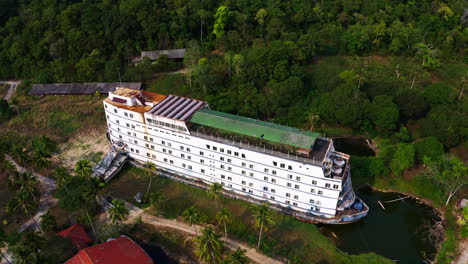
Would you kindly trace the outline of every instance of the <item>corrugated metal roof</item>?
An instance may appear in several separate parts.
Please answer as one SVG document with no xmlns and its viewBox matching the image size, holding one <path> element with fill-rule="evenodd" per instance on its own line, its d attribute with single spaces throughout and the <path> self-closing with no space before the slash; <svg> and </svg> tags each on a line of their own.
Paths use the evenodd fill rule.
<svg viewBox="0 0 468 264">
<path fill-rule="evenodd" d="M 29 94 L 32 95 L 60 95 L 83 94 L 93 94 L 97 92 L 103 93 L 114 92 L 116 89 L 116 87 L 124 87 L 132 89 L 141 90 L 141 83 L 54 83 L 52 84 L 34 84 Z"/>
<path fill-rule="evenodd" d="M 193 113 L 203 107 L 207 105 L 206 102 L 194 99 L 178 96 L 173 95 L 169 95 L 162 101 L 153 107 L 153 108 L 148 112 L 152 114 L 174 119 L 185 121 L 189 120 Z"/>
<path fill-rule="evenodd" d="M 244 117 L 229 114 L 208 109 L 201 109 L 194 114 L 190 121 L 193 123 L 240 134 L 263 139 L 269 141 L 301 148 L 310 149 L 319 135 L 318 133 L 306 132 L 290 127 L 280 125 L 267 122 Z"/>
<path fill-rule="evenodd" d="M 92 241 L 90 237 L 83 227 L 84 226 L 78 225 L 80 224 L 76 224 L 56 234 L 59 236 L 69 238 L 71 239 L 73 243 L 77 248 L 79 250 L 86 248 Z"/>
<path fill-rule="evenodd" d="M 148 57 L 151 60 L 156 60 L 159 56 L 164 55 L 168 55 L 166 56 L 170 59 L 180 59 L 185 57 L 186 49 L 185 48 L 181 49 L 177 49 L 163 50 L 145 51 L 142 51 L 140 57 L 134 59 L 134 62 L 138 62 L 142 61 L 144 57 Z"/>
<path fill-rule="evenodd" d="M 82 250 L 72 258 L 64 264 L 129 264 L 154 264 L 153 260 L 151 259 L 141 247 L 132 240 L 127 237 L 119 237 L 119 238 L 94 246 Z"/>
</svg>

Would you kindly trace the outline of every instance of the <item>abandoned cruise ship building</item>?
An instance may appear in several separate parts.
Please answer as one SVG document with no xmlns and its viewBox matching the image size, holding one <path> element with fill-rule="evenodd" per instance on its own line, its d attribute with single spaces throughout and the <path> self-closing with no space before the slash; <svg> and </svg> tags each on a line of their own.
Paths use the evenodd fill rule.
<svg viewBox="0 0 468 264">
<path fill-rule="evenodd" d="M 369 207 L 355 196 L 351 183 L 349 155 L 335 151 L 332 140 L 321 137 L 317 134 L 275 124 L 211 110 L 206 102 L 174 95 L 167 96 L 150 92 L 125 88 L 118 88 L 104 100 L 109 136 L 112 143 L 124 144 L 129 156 L 140 163 L 152 162 L 167 173 L 209 185 L 215 182 L 222 183 L 225 193 L 230 193 L 234 197 L 254 202 L 267 202 L 275 209 L 304 221 L 336 224 L 353 222 L 367 215 Z"/>
</svg>

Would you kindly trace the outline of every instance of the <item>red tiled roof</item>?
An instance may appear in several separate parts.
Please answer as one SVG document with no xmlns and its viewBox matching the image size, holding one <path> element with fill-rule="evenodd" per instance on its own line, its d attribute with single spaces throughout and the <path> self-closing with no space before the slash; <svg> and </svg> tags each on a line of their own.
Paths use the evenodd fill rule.
<svg viewBox="0 0 468 264">
<path fill-rule="evenodd" d="M 76 224 L 56 234 L 59 236 L 67 238 L 70 238 L 75 246 L 76 246 L 78 250 L 84 249 L 85 248 L 89 246 L 87 245 L 93 241 L 85 230 L 81 225 Z"/>
<path fill-rule="evenodd" d="M 72 258 L 68 260 L 65 264 L 155 264 L 152 260 L 140 246 L 127 237 L 122 236 L 116 239 L 91 247 L 82 250 Z"/>
</svg>

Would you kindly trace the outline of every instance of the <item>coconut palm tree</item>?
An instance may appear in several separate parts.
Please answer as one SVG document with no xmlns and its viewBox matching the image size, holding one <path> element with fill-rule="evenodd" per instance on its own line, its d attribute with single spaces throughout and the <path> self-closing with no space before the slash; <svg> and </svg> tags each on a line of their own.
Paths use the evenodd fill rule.
<svg viewBox="0 0 468 264">
<path fill-rule="evenodd" d="M 251 261 L 249 259 L 245 254 L 246 250 L 241 250 L 243 249 L 239 248 L 238 249 L 230 254 L 226 260 L 225 264 L 247 264 Z"/>
<path fill-rule="evenodd" d="M 41 225 L 42 229 L 46 232 L 55 227 L 56 225 L 56 220 L 54 216 L 48 212 L 41 216 Z"/>
<path fill-rule="evenodd" d="M 0 248 L 5 248 L 7 245 L 5 234 L 3 230 L 4 229 L 0 229 Z M 1 250 L 0 251 L 0 260 L 3 259 L 9 264 L 11 264 L 11 263 L 8 258 L 4 256 Z"/>
<path fill-rule="evenodd" d="M 267 230 L 269 226 L 274 224 L 274 221 L 272 217 L 272 213 L 268 207 L 265 203 L 262 203 L 262 204 L 255 207 L 254 206 L 253 215 L 255 219 L 255 228 L 259 229 L 259 236 L 257 248 L 259 248 L 261 243 L 262 233 L 262 232 Z"/>
<path fill-rule="evenodd" d="M 152 181 L 152 176 L 157 172 L 157 168 L 155 164 L 153 162 L 149 161 L 144 164 L 144 167 L 146 171 L 147 176 L 150 178 L 148 185 L 147 191 L 146 194 L 148 194 L 150 190 Z"/>
<path fill-rule="evenodd" d="M 213 264 L 220 263 L 222 254 L 224 247 L 223 243 L 220 239 L 220 235 L 217 233 L 215 231 L 211 226 L 207 226 L 202 230 L 201 235 L 196 237 L 196 254 L 202 262 Z"/>
<path fill-rule="evenodd" d="M 75 165 L 75 171 L 76 175 L 80 176 L 80 177 L 88 179 L 90 177 L 92 170 L 91 166 L 89 161 L 85 160 L 79 160 Z"/>
<path fill-rule="evenodd" d="M 127 217 L 129 213 L 129 211 L 127 207 L 125 205 L 123 201 L 117 200 L 113 200 L 112 203 L 113 206 L 109 209 L 109 215 L 112 223 L 113 222 L 114 223 L 124 221 Z"/>
<path fill-rule="evenodd" d="M 31 230 L 24 233 L 24 239 L 25 239 L 23 244 L 32 251 L 35 252 L 37 258 L 38 257 L 40 256 L 40 249 L 44 247 L 45 243 L 45 237 L 39 233 Z"/>
<path fill-rule="evenodd" d="M 48 155 L 41 151 L 37 151 L 39 152 L 35 152 L 33 156 L 33 161 L 34 165 L 38 167 L 39 168 L 45 168 L 49 166 L 50 165 L 50 161 L 48 159 Z"/>
<path fill-rule="evenodd" d="M 217 209 L 218 206 L 218 204 L 217 202 L 220 195 L 221 190 L 223 189 L 223 185 L 217 182 L 214 182 L 208 190 L 208 192 L 209 196 L 215 199 L 215 203 Z"/>
<path fill-rule="evenodd" d="M 192 206 L 191 206 L 183 212 L 182 217 L 183 215 L 183 220 L 189 223 L 190 227 L 199 223 L 200 223 L 200 215 L 199 211 L 196 207 Z M 198 235 L 197 228 L 195 227 L 196 234 Z"/>
<path fill-rule="evenodd" d="M 13 262 L 16 264 L 26 264 L 37 263 L 37 258 L 35 254 L 33 253 L 31 249 L 23 246 L 16 246 L 12 249 L 13 257 Z"/>
<path fill-rule="evenodd" d="M 227 237 L 227 222 L 228 224 L 231 220 L 231 214 L 228 208 L 223 208 L 216 214 L 216 218 L 218 222 L 218 223 L 224 226 L 224 235 L 226 239 Z"/>
<path fill-rule="evenodd" d="M 320 121 L 320 117 L 317 113 L 313 112 L 309 112 L 307 116 L 307 120 L 310 126 L 310 131 L 313 132 L 314 130 L 315 125 Z"/>
<path fill-rule="evenodd" d="M 35 218 L 32 216 L 31 211 L 35 209 L 37 205 L 36 199 L 34 199 L 30 192 L 29 192 L 25 190 L 21 189 L 17 192 L 16 197 L 9 201 L 13 204 L 8 206 L 9 211 L 14 213 L 21 212 L 28 214 L 30 218 L 34 221 L 41 233 L 43 233 L 43 232 L 40 226 L 37 222 Z"/>
<path fill-rule="evenodd" d="M 64 167 L 60 167 L 56 169 L 55 169 L 53 173 L 53 176 L 57 185 L 57 187 L 60 187 L 65 186 L 65 188 L 68 188 L 66 187 L 66 183 L 68 183 L 71 178 L 71 176 L 69 175 Z M 66 189 L 67 192 L 68 194 L 68 189 Z"/>
<path fill-rule="evenodd" d="M 18 144 L 14 144 L 11 149 L 10 153 L 14 159 L 18 161 L 21 165 L 24 165 L 24 163 L 27 159 L 27 153 L 25 148 Z"/>
<path fill-rule="evenodd" d="M 86 185 L 87 186 L 86 190 L 82 193 L 82 197 L 86 204 L 84 207 L 85 213 L 92 228 L 95 235 L 96 235 L 96 232 L 92 221 L 89 214 L 88 207 L 95 211 L 96 205 L 97 207 L 97 202 L 100 198 L 102 194 L 104 185 L 103 184 L 100 179 L 96 178 L 90 178 Z"/>
<path fill-rule="evenodd" d="M 157 191 L 156 192 L 152 192 L 147 195 L 147 198 L 150 205 L 150 207 L 155 208 L 153 207 L 159 206 L 160 203 L 165 200 L 165 198 L 163 194 L 161 192 Z"/>
<path fill-rule="evenodd" d="M 39 182 L 32 172 L 27 171 L 21 174 L 20 173 L 20 178 L 19 182 L 20 186 L 19 191 L 24 191 L 30 194 L 31 194 L 32 198 L 36 201 L 36 196 L 38 193 Z"/>
</svg>

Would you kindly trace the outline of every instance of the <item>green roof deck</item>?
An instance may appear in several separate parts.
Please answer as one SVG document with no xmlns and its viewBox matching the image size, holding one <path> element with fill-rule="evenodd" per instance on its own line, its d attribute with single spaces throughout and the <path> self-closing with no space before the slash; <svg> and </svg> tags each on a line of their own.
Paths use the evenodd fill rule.
<svg viewBox="0 0 468 264">
<path fill-rule="evenodd" d="M 253 119 L 229 114 L 208 109 L 201 109 L 194 114 L 190 121 L 193 123 L 244 135 L 263 139 L 269 141 L 306 149 L 311 149 L 316 139 L 319 135 L 318 133 L 307 132 L 301 131 L 295 128 L 280 125 Z"/>
</svg>

